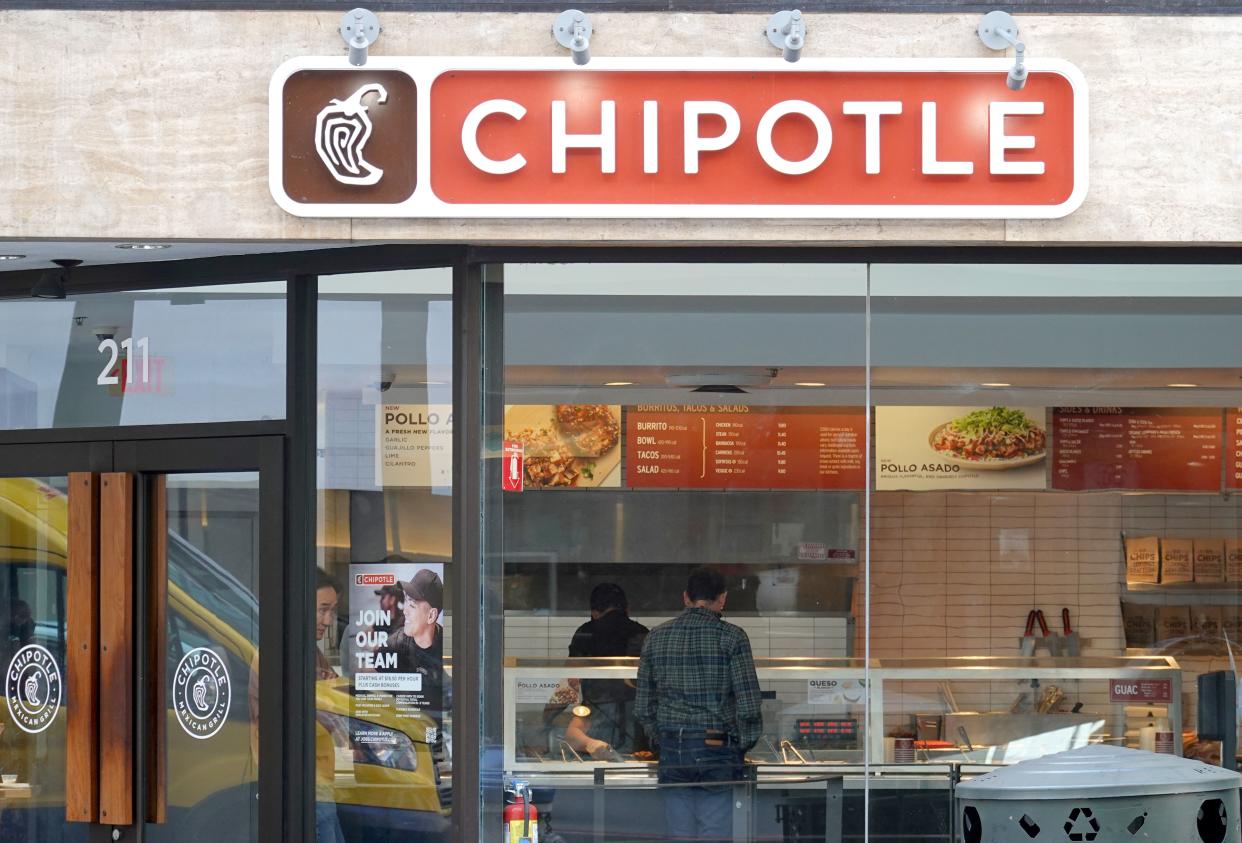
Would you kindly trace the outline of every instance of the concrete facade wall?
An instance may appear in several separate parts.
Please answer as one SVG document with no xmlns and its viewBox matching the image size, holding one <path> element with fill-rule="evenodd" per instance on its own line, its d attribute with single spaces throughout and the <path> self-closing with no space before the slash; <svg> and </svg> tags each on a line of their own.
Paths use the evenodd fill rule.
<svg viewBox="0 0 1242 843">
<path fill-rule="evenodd" d="M 75 239 L 352 240 L 366 242 L 804 244 L 824 243 L 1233 244 L 1242 242 L 1242 55 L 1242 17 L 1020 16 L 1030 55 L 1070 59 L 1086 74 L 1090 88 L 1091 163 L 1089 194 L 1083 207 L 1065 219 L 1049 221 L 872 221 L 460 220 L 302 220 L 278 209 L 267 190 L 267 91 L 272 70 L 293 55 L 342 55 L 337 12 L 98 12 L 2 11 L 0 20 L 0 240 Z M 593 14 L 595 56 L 770 56 L 774 53 L 759 35 L 767 16 L 750 14 Z M 975 38 L 976 15 L 809 15 L 808 57 L 970 57 L 992 55 Z M 477 52 L 519 56 L 560 55 L 549 34 L 551 14 L 382 14 L 385 31 L 372 55 L 449 55 Z"/>
</svg>

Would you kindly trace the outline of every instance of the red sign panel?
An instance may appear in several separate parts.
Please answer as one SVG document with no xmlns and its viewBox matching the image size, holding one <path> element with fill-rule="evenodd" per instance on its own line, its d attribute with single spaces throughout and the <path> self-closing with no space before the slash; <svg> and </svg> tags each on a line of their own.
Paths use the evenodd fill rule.
<svg viewBox="0 0 1242 843">
<path fill-rule="evenodd" d="M 643 405 L 625 408 L 626 486 L 638 488 L 734 488 L 863 489 L 864 485 L 865 413 L 859 408 L 820 408 L 798 407 L 762 408 L 743 405 L 690 407 L 657 405 Z"/>
<path fill-rule="evenodd" d="M 1119 703 L 1135 702 L 1146 703 L 1169 703 L 1172 699 L 1172 681 L 1168 679 L 1114 679 L 1109 681 L 1110 702 Z"/>
<path fill-rule="evenodd" d="M 1217 491 L 1220 487 L 1221 411 L 1215 408 L 1194 408 L 1057 407 L 1053 411 L 1053 448 L 1052 487 L 1063 490 L 1131 489 L 1140 490 Z"/>
<path fill-rule="evenodd" d="M 522 492 L 524 487 L 524 446 L 522 442 L 511 440 L 505 440 L 503 444 L 502 490 L 509 492 Z"/>
<path fill-rule="evenodd" d="M 1057 206 L 1069 202 L 1075 186 L 1073 86 L 1064 75 L 1031 73 L 1023 91 L 1009 91 L 999 74 L 839 72 L 785 72 L 698 72 L 459 71 L 442 74 L 432 86 L 431 189 L 443 201 L 456 204 L 908 205 L 912 206 L 987 205 Z"/>
<path fill-rule="evenodd" d="M 372 585 L 379 586 L 394 585 L 398 582 L 395 574 L 359 574 L 355 576 L 355 584 L 361 586 Z"/>
</svg>

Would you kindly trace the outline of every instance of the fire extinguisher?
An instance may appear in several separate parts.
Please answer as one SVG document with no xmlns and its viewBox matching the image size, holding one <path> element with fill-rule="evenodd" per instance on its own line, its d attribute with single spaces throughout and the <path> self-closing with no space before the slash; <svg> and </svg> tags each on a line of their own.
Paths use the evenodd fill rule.
<svg viewBox="0 0 1242 843">
<path fill-rule="evenodd" d="M 505 829 L 505 843 L 538 843 L 538 812 L 536 806 L 532 803 L 529 784 L 516 781 L 506 790 L 512 798 L 505 807 L 503 814 Z"/>
</svg>

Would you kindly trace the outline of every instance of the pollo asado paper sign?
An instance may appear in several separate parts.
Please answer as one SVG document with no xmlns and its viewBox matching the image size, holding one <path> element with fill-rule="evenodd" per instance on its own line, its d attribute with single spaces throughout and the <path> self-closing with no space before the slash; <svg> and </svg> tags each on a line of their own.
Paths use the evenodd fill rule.
<svg viewBox="0 0 1242 843">
<path fill-rule="evenodd" d="M 270 189 L 277 203 L 291 214 L 308 217 L 699 218 L 1059 218 L 1079 208 L 1087 191 L 1087 85 L 1079 70 L 1063 60 L 1030 60 L 1027 86 L 1016 92 L 1005 86 L 1010 59 L 807 59 L 791 64 L 779 59 L 595 59 L 579 68 L 566 59 L 372 57 L 363 68 L 352 68 L 344 57 L 305 57 L 284 63 L 270 85 Z"/>
<path fill-rule="evenodd" d="M 876 408 L 876 490 L 1039 489 L 1047 488 L 1047 455 L 1050 449 L 1045 407 L 998 407 L 882 406 Z"/>
</svg>

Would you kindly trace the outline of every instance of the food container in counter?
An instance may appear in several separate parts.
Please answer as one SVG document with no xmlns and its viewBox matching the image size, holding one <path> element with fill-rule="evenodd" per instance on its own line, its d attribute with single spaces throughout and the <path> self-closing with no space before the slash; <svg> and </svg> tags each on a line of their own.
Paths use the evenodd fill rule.
<svg viewBox="0 0 1242 843">
<path fill-rule="evenodd" d="M 1106 716 L 1097 714 L 1058 712 L 1040 714 L 1026 713 L 988 712 L 984 713 L 960 712 L 943 715 L 943 733 L 960 744 L 958 749 L 947 751 L 960 757 L 964 751 L 971 762 L 986 763 L 1011 763 L 1087 745 L 1094 736 L 1100 736 L 1106 726 Z"/>
</svg>

